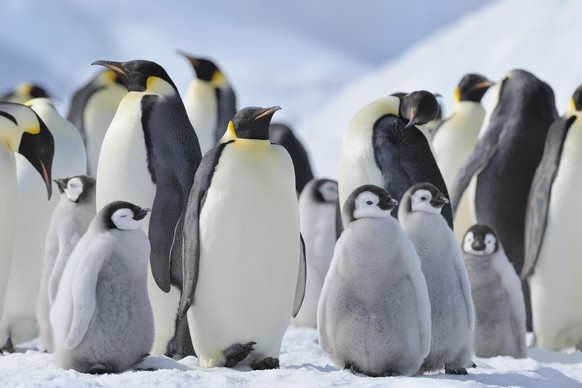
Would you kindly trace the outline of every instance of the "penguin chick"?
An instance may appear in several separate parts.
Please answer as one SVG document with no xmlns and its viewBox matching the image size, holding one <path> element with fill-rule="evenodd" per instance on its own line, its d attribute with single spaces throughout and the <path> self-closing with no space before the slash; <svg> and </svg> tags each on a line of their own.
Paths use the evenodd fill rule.
<svg viewBox="0 0 582 388">
<path fill-rule="evenodd" d="M 59 367 L 86 373 L 116 373 L 124 371 L 143 359 L 148 353 L 153 343 L 154 331 L 153 314 L 147 292 L 147 271 L 150 248 L 148 239 L 140 223 L 150 210 L 127 202 L 117 201 L 107 205 L 98 213 L 73 251 L 65 267 L 54 303 L 51 309 L 51 322 L 54 336 L 55 364 Z"/>
<path fill-rule="evenodd" d="M 40 287 L 36 310 L 37 319 L 39 326 L 40 339 L 45 349 L 49 352 L 53 352 L 52 330 L 50 324 L 50 306 L 54 302 L 62 274 L 69 257 L 75 246 L 85 232 L 96 213 L 95 206 L 95 179 L 85 175 L 66 178 L 56 179 L 55 181 L 61 194 L 60 200 L 52 215 L 46 237 L 45 250 L 40 283 Z"/>
<path fill-rule="evenodd" d="M 379 187 L 371 185 L 364 185 L 354 191 L 344 206 L 345 223 L 346 227 L 336 244 L 332 261 L 320 297 L 317 314 L 319 343 L 337 367 L 349 369 L 372 376 L 413 375 L 417 373 L 425 357 L 429 354 L 431 337 L 431 308 L 425 279 L 421 269 L 420 260 L 413 245 L 397 222 L 390 214 L 396 203 L 386 191 Z"/>
<path fill-rule="evenodd" d="M 453 232 L 449 227 L 441 214 L 441 210 L 448 200 L 434 185 L 424 182 L 412 186 L 404 195 L 399 211 L 399 222 L 414 245 L 422 263 L 422 270 L 425 276 L 431 303 L 432 321 L 432 338 L 430 351 L 421 368 L 421 372 L 434 371 L 444 368 L 447 374 L 467 374 L 466 368 L 470 366 L 473 351 L 472 342 L 472 333 L 474 325 L 474 311 L 468 274 L 464 265 L 461 251 Z"/>
</svg>

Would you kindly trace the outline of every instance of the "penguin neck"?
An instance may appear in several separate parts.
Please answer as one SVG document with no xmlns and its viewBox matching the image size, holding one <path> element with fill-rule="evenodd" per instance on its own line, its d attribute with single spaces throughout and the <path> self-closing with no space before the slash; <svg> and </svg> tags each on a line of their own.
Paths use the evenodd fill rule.
<svg viewBox="0 0 582 388">
<path fill-rule="evenodd" d="M 177 92 L 174 85 L 160 78 L 156 77 L 149 77 L 147 81 L 147 85 L 145 93 L 156 94 L 167 97 L 176 96 Z"/>
</svg>

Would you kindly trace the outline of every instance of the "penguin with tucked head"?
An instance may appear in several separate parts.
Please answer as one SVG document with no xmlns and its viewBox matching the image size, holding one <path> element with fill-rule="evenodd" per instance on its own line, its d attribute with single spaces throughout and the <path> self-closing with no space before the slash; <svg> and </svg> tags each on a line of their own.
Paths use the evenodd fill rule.
<svg viewBox="0 0 582 388">
<path fill-rule="evenodd" d="M 430 182 L 438 187 L 443 193 L 447 194 L 447 189 L 426 138 L 415 125 L 425 123 L 434 119 L 438 111 L 438 103 L 433 95 L 426 91 L 416 91 L 401 97 L 391 96 L 381 98 L 365 106 L 352 118 L 344 135 L 341 149 L 338 181 L 340 209 L 348 196 L 354 189 L 364 184 L 373 184 L 383 188 L 399 199 L 411 185 L 420 182 Z M 452 213 L 448 203 L 443 210 L 443 214 L 452 229 Z M 393 215 L 397 217 L 398 211 Z"/>
<path fill-rule="evenodd" d="M 59 367 L 86 373 L 116 373 L 124 371 L 146 357 L 153 343 L 154 331 L 153 314 L 147 291 L 147 271 L 150 248 L 148 239 L 142 228 L 141 222 L 150 210 L 124 201 L 115 201 L 105 206 L 96 216 L 74 249 L 65 267 L 50 314 L 51 322 L 54 334 L 55 364 Z"/>
<path fill-rule="evenodd" d="M 189 83 L 184 99 L 184 103 L 190 120 L 197 133 L 203 155 L 215 145 L 227 130 L 228 124 L 236 112 L 236 96 L 230 84 L 224 74 L 211 59 L 194 57 L 181 53 L 190 62 L 197 76 Z"/>
<path fill-rule="evenodd" d="M 469 192 L 469 200 L 477 222 L 489 225 L 496 230 L 508 257 L 517 273 L 521 273 L 524 261 L 525 237 L 525 223 L 527 200 L 535 172 L 542 158 L 546 138 L 550 126 L 557 116 L 552 88 L 529 72 L 522 70 L 512 70 L 497 84 L 493 94 L 490 107 L 484 120 L 480 136 L 471 154 L 459 170 L 451 192 L 452 205 L 455 210 L 461 200 L 463 193 L 472 181 Z M 529 331 L 531 328 L 531 313 L 528 284 L 524 281 L 522 286 L 525 299 Z"/>
<path fill-rule="evenodd" d="M 474 325 L 474 310 L 468 274 L 463 262 L 462 253 L 455 236 L 442 215 L 441 210 L 448 200 L 433 184 L 423 182 L 414 185 L 404 194 L 399 211 L 399 220 L 404 230 L 414 245 L 422 263 L 422 268 L 426 281 L 431 304 L 432 330 L 430 353 L 425 359 L 420 371 L 424 372 L 445 369 L 446 374 L 467 374 L 466 368 L 472 365 L 471 358 L 473 354 L 472 337 Z"/>
<path fill-rule="evenodd" d="M 40 339 L 45 349 L 49 352 L 54 352 L 50 319 L 50 306 L 54 303 L 63 271 L 68 260 L 75 246 L 87 229 L 96 214 L 95 203 L 95 179 L 89 176 L 82 175 L 72 177 L 56 179 L 55 181 L 61 194 L 59 203 L 52 214 L 51 219 L 46 235 L 45 249 L 40 282 L 40 287 L 36 309 L 36 315 L 39 327 Z"/>
<path fill-rule="evenodd" d="M 0 107 L 0 211 L 1 216 L 0 221 L 0 318 L 5 318 L 5 304 L 11 266 L 16 233 L 18 189 L 16 152 L 24 157 L 23 163 L 32 165 L 36 182 L 44 182 L 40 189 L 44 192 L 44 186 L 50 200 L 52 192 L 51 177 L 52 163 L 55 149 L 54 138 L 42 120 L 31 108 L 21 104 L 1 102 Z M 11 333 L 8 327 L 3 327 L 0 331 L 0 348 L 11 350 Z M 47 202 L 46 198 L 42 194 L 38 201 Z M 27 332 L 35 324 L 25 327 Z"/>
<path fill-rule="evenodd" d="M 90 176 L 97 176 L 97 165 L 102 142 L 108 127 L 115 114 L 120 101 L 127 94 L 127 90 L 116 73 L 112 70 L 106 69 L 98 73 L 85 85 L 75 92 L 72 98 L 67 117 L 78 129 L 82 134 L 87 154 L 87 171 Z"/>
<path fill-rule="evenodd" d="M 582 139 L 582 85 L 575 90 L 565 114 L 551 125 L 545 145 L 543 156 L 534 176 L 528 200 L 525 228 L 525 260 L 521 275 L 523 279 L 528 279 L 531 293 L 532 320 L 536 346 L 550 350 L 557 350 L 574 346 L 582 349 L 582 312 L 578 307 L 578 297 L 581 289 L 580 278 L 582 267 L 579 258 L 582 247 L 578 233 L 582 224 L 582 210 L 576 205 L 582 186 L 582 174 L 580 170 Z"/>
<path fill-rule="evenodd" d="M 468 229 L 463 240 L 462 245 L 465 266 L 469 275 L 472 297 L 475 309 L 475 327 L 473 335 L 474 350 L 477 357 L 510 356 L 516 358 L 523 358 L 527 356 L 526 335 L 526 317 L 521 282 L 514 269 L 506 256 L 494 230 L 487 225 L 475 224 Z"/>
<path fill-rule="evenodd" d="M 269 141 L 269 127 L 272 116 L 280 108 L 276 106 L 270 108 L 248 107 L 240 110 L 229 124 L 230 140 L 216 145 L 203 158 L 190 194 L 184 225 L 184 289 L 180 306 L 180 315 L 188 313 L 193 344 L 202 367 L 248 365 L 255 369 L 267 369 L 278 368 L 281 342 L 291 317 L 296 315 L 301 305 L 305 290 L 305 254 L 300 234 L 299 215 L 293 166 L 290 156 L 284 148 Z"/>
<path fill-rule="evenodd" d="M 24 82 L 19 84 L 12 90 L 6 93 L 0 97 L 0 101 L 9 102 L 20 103 L 24 103 L 34 98 L 48 98 L 50 97 L 44 88 L 36 84 L 28 82 Z"/>
<path fill-rule="evenodd" d="M 93 63 L 105 66 L 115 72 L 129 91 L 121 101 L 104 139 L 100 153 L 97 177 L 96 199 L 98 211 L 109 202 L 121 199 L 153 208 L 149 223 L 144 223 L 151 245 L 149 288 L 156 324 L 156 336 L 152 353 L 178 357 L 193 354 L 187 323 L 176 317 L 182 286 L 182 227 L 190 189 L 201 158 L 201 154 L 196 133 L 189 121 L 183 103 L 173 82 L 161 65 L 143 59 L 124 62 L 100 61 Z"/>
<path fill-rule="evenodd" d="M 431 338 L 431 314 L 429 296 L 419 257 L 414 246 L 395 219 L 390 214 L 397 202 L 382 188 L 371 185 L 364 185 L 354 191 L 344 206 L 344 231 L 337 242 L 332 261 L 320 297 L 317 314 L 317 324 L 320 344 L 336 366 L 372 376 L 413 375 L 417 373 L 425 357 L 429 354 Z"/>
</svg>

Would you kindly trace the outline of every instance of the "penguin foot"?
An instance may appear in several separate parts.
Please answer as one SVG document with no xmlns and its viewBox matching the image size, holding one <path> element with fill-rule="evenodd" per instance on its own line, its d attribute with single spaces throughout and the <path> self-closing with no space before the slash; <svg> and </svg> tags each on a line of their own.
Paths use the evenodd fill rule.
<svg viewBox="0 0 582 388">
<path fill-rule="evenodd" d="M 268 357 L 252 365 L 252 369 L 255 370 L 279 369 L 279 358 Z"/>
<path fill-rule="evenodd" d="M 349 370 L 354 374 L 359 373 L 361 373 L 366 374 L 363 372 L 356 366 L 352 363 L 348 362 L 346 362 L 344 366 L 344 369 L 348 369 Z"/>
<path fill-rule="evenodd" d="M 2 354 L 7 353 L 14 353 L 15 351 L 11 337 L 9 337 L 6 343 L 2 349 L 0 349 L 0 353 Z"/>
<path fill-rule="evenodd" d="M 117 368 L 113 367 L 112 365 L 103 363 L 104 364 L 98 363 L 100 364 L 94 364 L 87 368 L 86 373 L 93 374 L 103 374 L 118 373 L 118 372 Z"/>
<path fill-rule="evenodd" d="M 224 367 L 233 367 L 237 365 L 241 361 L 248 356 L 249 353 L 254 350 L 253 346 L 257 343 L 255 342 L 249 342 L 245 344 L 236 344 L 232 345 L 225 350 L 223 354 L 224 354 L 225 360 Z"/>
<path fill-rule="evenodd" d="M 457 375 L 465 375 L 467 374 L 467 370 L 465 369 L 466 368 L 453 366 L 454 367 L 445 367 L 445 372 L 446 374 Z"/>
</svg>

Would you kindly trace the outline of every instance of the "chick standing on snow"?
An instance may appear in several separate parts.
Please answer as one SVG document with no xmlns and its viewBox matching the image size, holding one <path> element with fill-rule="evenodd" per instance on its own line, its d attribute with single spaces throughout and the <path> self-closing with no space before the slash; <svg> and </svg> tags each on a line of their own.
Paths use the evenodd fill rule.
<svg viewBox="0 0 582 388">
<path fill-rule="evenodd" d="M 424 182 L 412 186 L 404 195 L 399 211 L 399 219 L 408 236 L 415 246 L 422 263 L 422 270 L 425 276 L 431 303 L 432 319 L 432 340 L 430 353 L 424 362 L 421 371 L 432 371 L 444 368 L 447 374 L 467 374 L 466 367 L 471 366 L 472 346 L 472 333 L 474 325 L 474 311 L 468 274 L 463 262 L 462 254 L 454 234 L 441 214 L 441 209 L 448 200 L 434 185 Z"/>
</svg>

